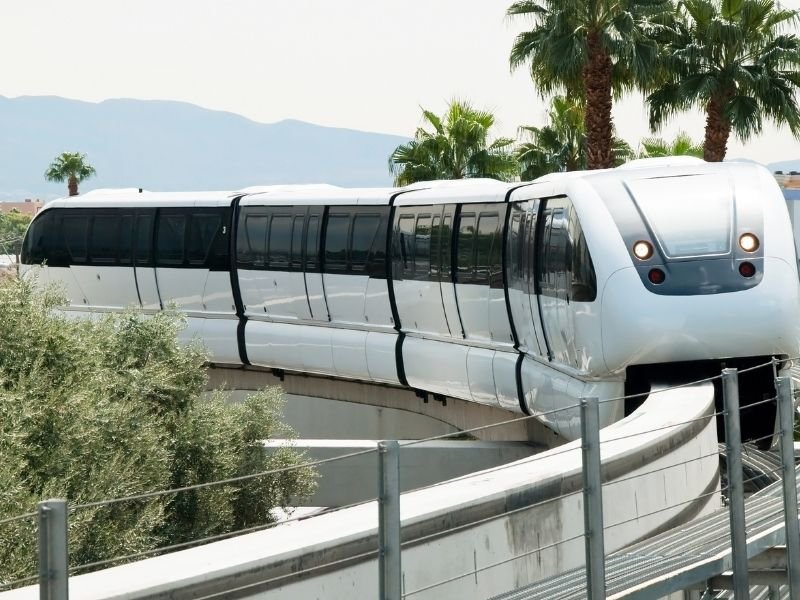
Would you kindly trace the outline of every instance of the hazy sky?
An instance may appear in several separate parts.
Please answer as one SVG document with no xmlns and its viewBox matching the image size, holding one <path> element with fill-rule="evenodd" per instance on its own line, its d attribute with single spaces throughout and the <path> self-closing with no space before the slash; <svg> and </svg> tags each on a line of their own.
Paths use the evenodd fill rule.
<svg viewBox="0 0 800 600">
<path fill-rule="evenodd" d="M 286 0 L 0 0 L 0 96 L 55 95 L 92 101 L 114 98 L 173 99 L 237 113 L 263 123 L 292 118 L 333 126 L 411 136 L 420 121 L 420 105 L 441 113 L 450 97 L 467 98 L 479 107 L 493 110 L 498 118 L 498 134 L 513 135 L 520 124 L 543 124 L 546 108 L 525 71 L 509 73 L 508 54 L 515 35 L 525 27 L 523 22 L 509 22 L 503 15 L 511 0 Z M 771 128 L 744 147 L 734 140 L 729 146 L 729 157 L 745 156 L 764 161 L 800 158 L 800 144 L 788 132 Z M 619 134 L 633 144 L 648 133 L 645 108 L 638 95 L 617 103 L 614 115 Z M 667 138 L 682 127 L 700 141 L 704 120 L 701 114 L 687 114 L 663 130 Z M 800 0 L 784 0 L 786 7 L 800 8 Z"/>
</svg>

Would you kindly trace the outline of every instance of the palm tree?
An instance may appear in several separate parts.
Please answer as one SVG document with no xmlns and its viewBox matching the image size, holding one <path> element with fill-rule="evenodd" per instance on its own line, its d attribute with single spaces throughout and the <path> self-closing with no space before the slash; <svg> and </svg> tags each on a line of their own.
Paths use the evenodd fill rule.
<svg viewBox="0 0 800 600">
<path fill-rule="evenodd" d="M 509 138 L 498 138 L 489 143 L 489 131 L 494 124 L 494 116 L 489 112 L 475 109 L 467 101 L 452 100 L 446 113 L 442 118 L 423 108 L 423 119 L 432 129 L 418 128 L 412 141 L 398 146 L 389 158 L 389 168 L 395 179 L 395 185 L 405 185 L 418 181 L 438 179 L 454 179 L 484 177 L 509 180 L 517 175 L 517 164 L 509 149 L 515 141 Z"/>
<path fill-rule="evenodd" d="M 68 190 L 69 196 L 74 196 L 78 195 L 78 184 L 84 180 L 96 174 L 96 170 L 86 160 L 86 154 L 65 152 L 55 159 L 50 165 L 44 175 L 46 180 L 56 182 L 62 182 L 66 180 L 68 184 Z"/>
<path fill-rule="evenodd" d="M 549 123 L 543 127 L 524 126 L 520 128 L 520 133 L 529 140 L 516 147 L 515 155 L 520 165 L 521 179 L 528 181 L 552 172 L 586 169 L 587 165 L 584 110 L 579 103 L 564 96 L 555 96 L 551 101 L 551 107 L 548 114 Z M 634 155 L 630 147 L 623 139 L 612 137 L 612 166 L 618 166 Z"/>
<path fill-rule="evenodd" d="M 787 126 L 796 137 L 800 132 L 800 114 L 795 96 L 800 84 L 800 41 L 795 35 L 781 32 L 784 27 L 797 22 L 799 12 L 782 8 L 773 0 L 682 0 L 678 7 L 678 21 L 667 42 L 672 78 L 648 96 L 651 127 L 655 129 L 675 113 L 695 107 L 703 109 L 706 114 L 704 157 L 707 161 L 722 161 L 725 156 L 731 131 L 744 141 L 761 132 L 764 118 Z"/>
<path fill-rule="evenodd" d="M 672 8 L 671 0 L 518 0 L 506 11 L 509 16 L 523 15 L 533 19 L 533 29 L 518 35 L 511 50 L 510 61 L 512 69 L 528 64 L 531 75 L 541 94 L 563 91 L 570 97 L 585 100 L 586 161 L 590 169 L 611 167 L 614 161 L 613 154 L 612 92 L 621 92 L 635 88 L 650 89 L 660 75 L 658 45 L 654 37 L 669 20 Z"/>
<path fill-rule="evenodd" d="M 651 137 L 643 138 L 640 143 L 642 149 L 639 155 L 640 158 L 666 157 L 669 156 L 691 156 L 699 158 L 703 158 L 704 154 L 704 148 L 702 144 L 696 144 L 686 132 L 679 132 L 675 138 L 671 143 L 659 137 Z"/>
</svg>

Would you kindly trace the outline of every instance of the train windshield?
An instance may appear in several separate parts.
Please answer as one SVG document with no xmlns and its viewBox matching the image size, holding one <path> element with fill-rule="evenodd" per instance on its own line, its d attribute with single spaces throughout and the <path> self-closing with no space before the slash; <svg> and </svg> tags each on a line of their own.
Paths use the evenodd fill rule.
<svg viewBox="0 0 800 600">
<path fill-rule="evenodd" d="M 719 175 L 695 175 L 628 181 L 627 185 L 637 205 L 655 234 L 665 254 L 670 258 L 683 258 L 704 255 L 728 254 L 731 250 L 731 236 L 733 212 L 733 194 L 727 178 Z"/>
</svg>

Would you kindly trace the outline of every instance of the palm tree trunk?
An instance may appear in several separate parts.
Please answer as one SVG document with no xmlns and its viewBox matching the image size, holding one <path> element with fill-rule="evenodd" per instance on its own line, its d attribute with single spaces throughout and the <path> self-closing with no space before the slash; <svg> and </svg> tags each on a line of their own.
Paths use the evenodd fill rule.
<svg viewBox="0 0 800 600">
<path fill-rule="evenodd" d="M 585 124 L 587 165 L 589 169 L 611 168 L 613 164 L 612 143 L 612 90 L 611 86 L 612 74 L 612 64 L 610 56 L 602 44 L 599 32 L 591 30 L 587 36 L 588 60 L 582 71 L 586 94 Z"/>
<path fill-rule="evenodd" d="M 78 179 L 74 176 L 70 176 L 68 179 L 68 193 L 70 197 L 78 195 Z"/>
<path fill-rule="evenodd" d="M 730 134 L 731 124 L 724 114 L 724 108 L 733 93 L 729 90 L 725 90 L 712 96 L 706 106 L 707 117 L 706 122 L 704 148 L 704 160 L 711 162 L 720 162 L 724 160 L 727 149 L 727 142 Z"/>
</svg>

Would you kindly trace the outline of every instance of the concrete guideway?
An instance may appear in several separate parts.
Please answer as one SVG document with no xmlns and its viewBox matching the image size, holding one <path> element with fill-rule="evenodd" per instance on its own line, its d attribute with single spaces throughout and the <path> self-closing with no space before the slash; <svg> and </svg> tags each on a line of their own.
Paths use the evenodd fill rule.
<svg viewBox="0 0 800 600">
<path fill-rule="evenodd" d="M 406 599 L 485 597 L 584 565 L 581 453 L 579 441 L 516 462 L 401 495 L 403 592 Z M 236 597 L 353 599 L 378 595 L 377 544 L 378 531 L 377 504 L 373 501 L 238 537 L 70 579 L 70 595 L 81 600 Z M 654 393 L 635 414 L 601 431 L 607 551 L 613 552 L 706 513 L 719 506 L 719 471 L 712 385 L 705 384 Z M 1 594 L 2 599 L 37 598 L 36 586 Z"/>
<path fill-rule="evenodd" d="M 707 580 L 732 568 L 733 561 L 730 545 L 730 527 L 728 511 L 723 509 L 653 538 L 607 556 L 606 565 L 606 588 L 608 600 L 646 600 L 660 597 L 694 587 L 704 587 Z M 748 498 L 746 502 L 746 515 L 748 535 L 748 557 L 753 558 L 785 541 L 782 490 L 780 481 Z M 493 600 L 550 600 L 557 598 L 564 600 L 577 600 L 586 598 L 586 582 L 584 568 L 579 568 L 511 592 L 496 596 Z"/>
</svg>

